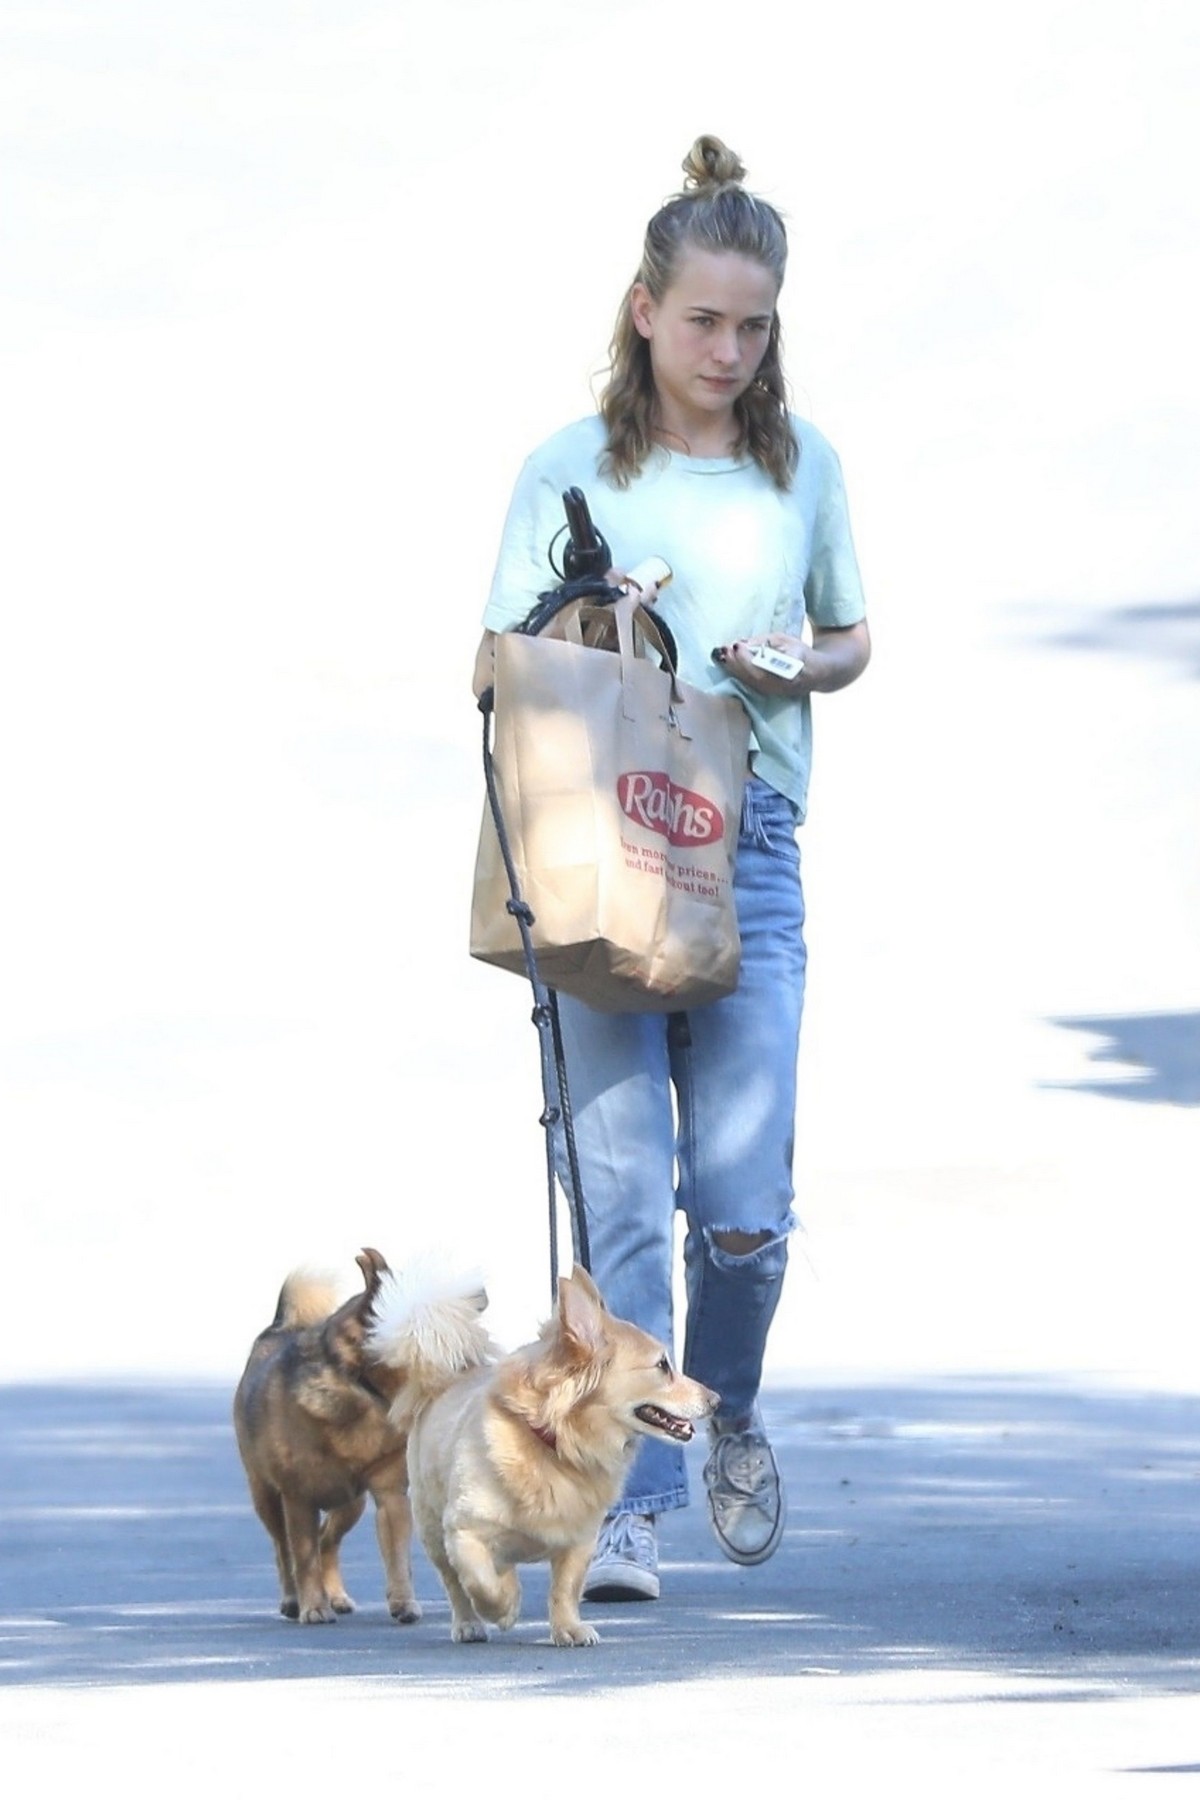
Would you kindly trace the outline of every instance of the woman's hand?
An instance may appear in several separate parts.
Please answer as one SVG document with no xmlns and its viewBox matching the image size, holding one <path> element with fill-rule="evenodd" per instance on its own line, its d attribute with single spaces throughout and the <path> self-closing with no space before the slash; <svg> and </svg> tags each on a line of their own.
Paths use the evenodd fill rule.
<svg viewBox="0 0 1200 1800">
<path fill-rule="evenodd" d="M 815 692 L 833 692 L 852 683 L 866 668 L 870 655 L 870 637 L 865 619 L 854 626 L 815 629 L 811 646 L 798 637 L 777 633 L 739 640 L 723 647 L 722 667 L 746 689 L 768 696 L 796 697 Z M 753 645 L 768 645 L 802 661 L 803 666 L 797 676 L 787 679 L 758 667 L 746 653 Z"/>
</svg>

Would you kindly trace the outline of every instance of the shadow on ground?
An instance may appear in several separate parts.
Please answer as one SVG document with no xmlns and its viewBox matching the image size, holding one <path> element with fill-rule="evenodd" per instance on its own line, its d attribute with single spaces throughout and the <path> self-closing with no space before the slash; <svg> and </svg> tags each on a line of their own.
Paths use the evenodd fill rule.
<svg viewBox="0 0 1200 1800">
<path fill-rule="evenodd" d="M 1104 1040 L 1092 1053 L 1093 1061 L 1131 1066 L 1140 1072 L 1111 1079 L 1053 1084 L 1118 1099 L 1200 1106 L 1200 1010 L 1165 1014 L 1135 1014 L 1122 1016 L 1058 1018 L 1051 1022 L 1062 1028 L 1082 1032 Z"/>
<path fill-rule="evenodd" d="M 416 1683 L 428 1690 L 467 1680 L 476 1698 L 524 1687 L 591 1691 L 680 1679 L 951 1669 L 1054 1679 L 1059 1698 L 1118 1683 L 1152 1695 L 1195 1691 L 1200 1670 L 1200 1400 L 1084 1389 L 1042 1380 L 963 1379 L 915 1386 L 777 1391 L 768 1413 L 791 1497 L 791 1521 L 779 1554 L 757 1571 L 725 1564 L 710 1541 L 701 1505 L 663 1523 L 664 1597 L 656 1606 L 589 1608 L 605 1640 L 591 1652 L 555 1652 L 546 1639 L 544 1571 L 527 1571 L 525 1616 L 513 1633 L 483 1646 L 451 1646 L 446 1606 L 430 1567 L 418 1557 L 417 1586 L 427 1610 L 421 1625 L 399 1628 L 387 1618 L 373 1530 L 365 1519 L 346 1544 L 346 1576 L 361 1610 L 329 1627 L 303 1627 L 277 1617 L 270 1546 L 249 1506 L 228 1420 L 228 1394 L 217 1388 L 24 1386 L 0 1390 L 0 1442 L 6 1474 L 1 1510 L 0 1684 L 128 1684 L 350 1676 Z"/>
<path fill-rule="evenodd" d="M 1059 648 L 1101 652 L 1129 658 L 1135 657 L 1168 663 L 1182 676 L 1200 679 L 1200 599 L 1181 601 L 1145 603 L 1096 610 L 1088 614 L 1084 623 L 1076 623 L 1051 635 L 1049 641 Z"/>
</svg>

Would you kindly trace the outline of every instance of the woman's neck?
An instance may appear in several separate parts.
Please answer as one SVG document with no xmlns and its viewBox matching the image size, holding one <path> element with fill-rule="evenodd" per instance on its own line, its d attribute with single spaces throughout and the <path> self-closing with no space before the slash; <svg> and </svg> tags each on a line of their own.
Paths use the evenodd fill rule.
<svg viewBox="0 0 1200 1800">
<path fill-rule="evenodd" d="M 740 433 L 736 420 L 721 419 L 710 422 L 705 420 L 689 426 L 686 430 L 662 424 L 652 427 L 653 438 L 664 448 L 700 459 L 723 459 L 734 454 Z"/>
</svg>

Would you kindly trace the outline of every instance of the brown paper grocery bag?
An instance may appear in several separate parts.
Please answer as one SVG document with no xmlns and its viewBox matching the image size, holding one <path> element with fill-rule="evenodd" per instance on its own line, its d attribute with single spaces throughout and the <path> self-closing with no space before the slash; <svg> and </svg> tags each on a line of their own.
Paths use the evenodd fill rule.
<svg viewBox="0 0 1200 1800">
<path fill-rule="evenodd" d="M 749 718 L 737 701 L 691 689 L 645 653 L 653 618 L 628 599 L 602 608 L 616 625 L 616 652 L 583 641 L 595 633 L 595 612 L 566 609 L 566 640 L 506 633 L 496 638 L 493 755 L 497 790 L 521 897 L 533 911 L 532 939 L 542 982 L 604 1011 L 676 1011 L 718 998 L 736 987 L 740 948 L 731 888 L 749 743 Z M 471 956 L 525 974 L 520 930 L 507 907 L 511 890 L 491 813 L 485 804 L 476 869 L 470 941 Z"/>
</svg>

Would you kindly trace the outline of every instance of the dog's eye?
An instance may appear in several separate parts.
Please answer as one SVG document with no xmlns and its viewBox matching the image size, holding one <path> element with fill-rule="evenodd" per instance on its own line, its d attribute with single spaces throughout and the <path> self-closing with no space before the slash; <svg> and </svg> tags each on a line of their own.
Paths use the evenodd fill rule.
<svg viewBox="0 0 1200 1800">
<path fill-rule="evenodd" d="M 671 1375 L 671 1364 L 668 1356 L 665 1353 L 659 1360 L 657 1367 L 658 1372 L 667 1375 Z"/>
</svg>

